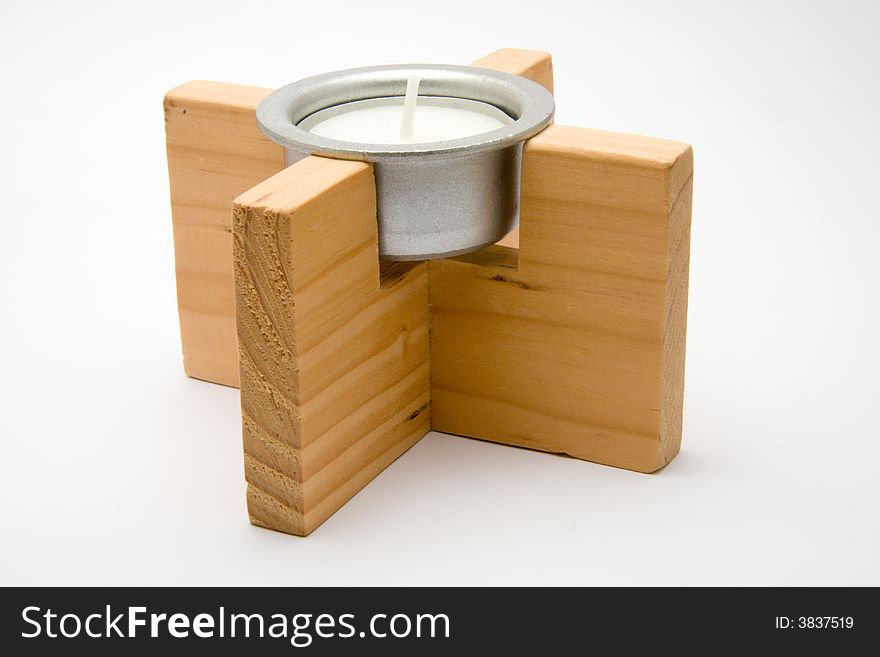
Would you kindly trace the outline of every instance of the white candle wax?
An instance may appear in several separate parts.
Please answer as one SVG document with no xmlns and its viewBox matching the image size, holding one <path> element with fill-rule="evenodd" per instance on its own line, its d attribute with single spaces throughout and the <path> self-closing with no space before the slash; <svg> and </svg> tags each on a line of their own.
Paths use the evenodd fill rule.
<svg viewBox="0 0 880 657">
<path fill-rule="evenodd" d="M 299 127 L 317 135 L 343 141 L 376 144 L 404 144 L 446 141 L 481 134 L 513 123 L 513 119 L 493 105 L 467 99 L 438 97 L 419 97 L 413 113 L 411 125 L 404 125 L 404 97 L 391 97 L 362 100 L 331 107 L 311 115 L 299 123 Z"/>
</svg>

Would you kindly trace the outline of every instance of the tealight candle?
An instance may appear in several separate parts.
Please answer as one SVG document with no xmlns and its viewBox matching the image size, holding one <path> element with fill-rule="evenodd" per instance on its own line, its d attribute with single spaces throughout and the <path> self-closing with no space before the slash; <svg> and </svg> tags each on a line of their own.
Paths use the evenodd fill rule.
<svg viewBox="0 0 880 657">
<path fill-rule="evenodd" d="M 520 161 L 523 142 L 551 123 L 554 106 L 552 95 L 540 85 L 521 77 L 474 67 L 431 65 L 373 66 L 325 74 L 290 84 L 268 95 L 257 109 L 257 120 L 264 134 L 284 147 L 286 162 L 291 165 L 310 154 L 372 163 L 376 187 L 379 257 L 392 260 L 413 260 L 447 257 L 470 252 L 498 241 L 515 227 L 518 218 Z"/>
<path fill-rule="evenodd" d="M 418 97 L 419 78 L 413 76 L 408 82 L 406 97 L 373 98 L 337 105 L 314 113 L 299 123 L 298 127 L 316 135 L 343 141 L 376 144 L 405 144 L 439 142 L 482 134 L 513 123 L 513 119 L 493 105 L 469 99 L 446 97 Z"/>
</svg>

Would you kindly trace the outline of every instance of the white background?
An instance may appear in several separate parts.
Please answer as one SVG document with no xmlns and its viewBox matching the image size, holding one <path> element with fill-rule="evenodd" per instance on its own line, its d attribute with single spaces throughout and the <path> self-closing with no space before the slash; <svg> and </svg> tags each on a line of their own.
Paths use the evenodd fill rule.
<svg viewBox="0 0 880 657">
<path fill-rule="evenodd" d="M 4 2 L 0 23 L 1 253 L 0 264 L 0 438 L 2 442 L 0 584 L 880 584 L 878 369 L 880 106 L 880 4 L 868 2 L 476 2 L 152 2 Z M 180 361 L 162 105 L 165 90 L 194 78 L 276 87 L 308 75 L 351 66 L 409 61 L 467 63 L 498 47 L 534 48 L 554 53 L 559 123 L 660 136 L 693 143 L 696 157 L 685 424 L 682 453 L 669 467 L 652 476 L 432 432 L 306 540 L 252 527 L 246 520 L 237 390 L 184 378 Z"/>
</svg>

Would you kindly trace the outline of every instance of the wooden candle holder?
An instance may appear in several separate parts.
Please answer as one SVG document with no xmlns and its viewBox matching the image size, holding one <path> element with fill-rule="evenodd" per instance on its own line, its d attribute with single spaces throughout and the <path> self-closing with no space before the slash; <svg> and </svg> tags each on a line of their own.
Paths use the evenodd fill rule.
<svg viewBox="0 0 880 657">
<path fill-rule="evenodd" d="M 167 93 L 165 108 L 180 317 L 185 369 L 188 376 L 240 387 L 248 509 L 252 523 L 293 534 L 307 535 L 430 429 L 551 452 L 643 472 L 660 469 L 677 454 L 681 438 L 693 160 L 689 145 L 672 141 L 553 125 L 528 141 L 523 153 L 520 237 L 515 232 L 495 246 L 458 258 L 411 263 L 378 261 L 375 188 L 370 164 L 310 156 L 285 170 L 282 148 L 261 135 L 254 118 L 256 107 L 269 90 L 193 81 Z M 474 64 L 521 75 L 552 89 L 552 59 L 543 52 L 504 49 Z"/>
</svg>

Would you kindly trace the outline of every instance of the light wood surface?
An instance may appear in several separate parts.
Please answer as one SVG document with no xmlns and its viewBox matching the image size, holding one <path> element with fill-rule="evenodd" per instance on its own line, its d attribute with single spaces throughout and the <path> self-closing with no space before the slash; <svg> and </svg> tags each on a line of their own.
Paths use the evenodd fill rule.
<svg viewBox="0 0 880 657">
<path fill-rule="evenodd" d="M 504 48 L 495 51 L 473 62 L 473 66 L 491 69 L 525 77 L 543 86 L 553 93 L 553 75 L 552 58 L 549 53 L 533 50 Z"/>
<path fill-rule="evenodd" d="M 253 523 L 302 536 L 310 532 L 430 429 L 428 278 L 426 263 L 385 267 L 380 285 L 374 180 L 369 164 L 308 157 L 236 198 L 234 209 L 234 255 L 241 379 L 241 396 L 248 510 Z"/>
<path fill-rule="evenodd" d="M 231 227 L 231 206 L 235 197 L 283 168 L 283 149 L 266 138 L 257 127 L 255 109 L 270 89 L 195 80 L 169 91 L 164 102 L 174 238 L 179 313 L 185 372 L 192 377 L 232 386 L 239 385 L 238 356 L 234 311 Z M 527 50 L 502 49 L 491 53 L 473 64 L 528 77 L 552 90 L 552 67 L 550 54 Z M 516 247 L 518 235 L 515 231 L 501 242 Z"/>
<path fill-rule="evenodd" d="M 164 104 L 173 225 L 179 318 L 185 371 L 189 376 L 231 386 L 238 386 L 238 355 L 235 323 L 232 258 L 231 209 L 235 197 L 284 168 L 283 149 L 263 136 L 256 124 L 254 111 L 269 90 L 259 88 L 195 80 L 167 92 Z"/>
<path fill-rule="evenodd" d="M 678 451 L 681 433 L 692 170 L 692 151 L 685 143 L 553 125 L 525 144 L 523 166 L 520 251 L 498 246 L 465 257 L 431 262 L 432 427 L 437 430 L 559 453 L 639 471 L 652 472 L 667 463 Z"/>
</svg>

